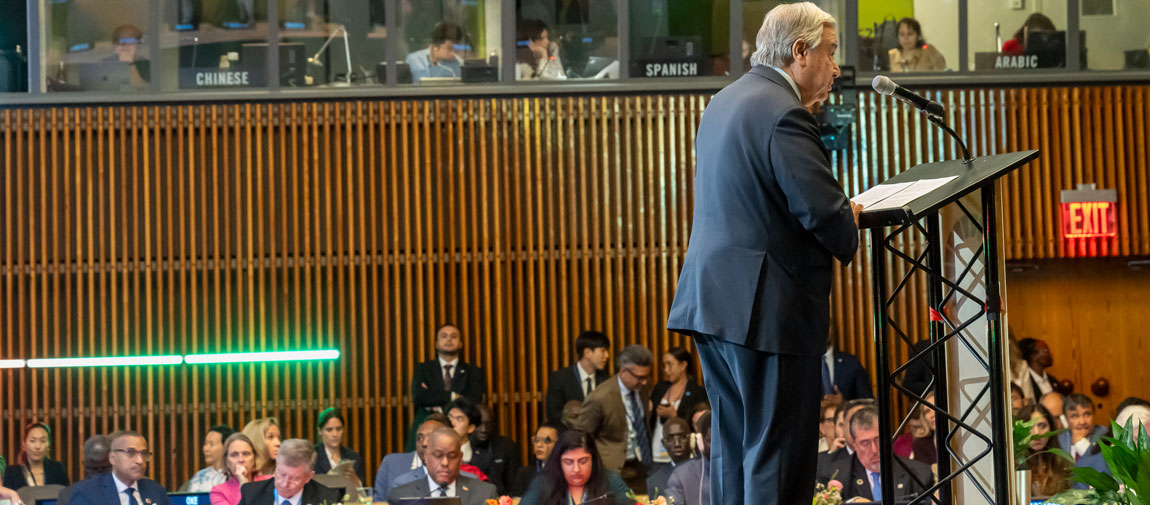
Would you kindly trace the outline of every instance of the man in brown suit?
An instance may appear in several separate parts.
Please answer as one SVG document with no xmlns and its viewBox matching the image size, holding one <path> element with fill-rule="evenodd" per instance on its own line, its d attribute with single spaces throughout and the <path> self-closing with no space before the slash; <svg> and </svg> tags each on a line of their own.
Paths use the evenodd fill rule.
<svg viewBox="0 0 1150 505">
<path fill-rule="evenodd" d="M 581 413 L 575 423 L 575 427 L 591 435 L 594 439 L 606 469 L 620 473 L 627 485 L 637 494 L 646 494 L 646 480 L 647 470 L 652 463 L 652 448 L 647 427 L 647 416 L 648 392 L 644 391 L 650 375 L 653 358 L 650 350 L 638 345 L 632 345 L 624 348 L 617 356 L 618 373 L 600 385 L 585 399 Z"/>
</svg>

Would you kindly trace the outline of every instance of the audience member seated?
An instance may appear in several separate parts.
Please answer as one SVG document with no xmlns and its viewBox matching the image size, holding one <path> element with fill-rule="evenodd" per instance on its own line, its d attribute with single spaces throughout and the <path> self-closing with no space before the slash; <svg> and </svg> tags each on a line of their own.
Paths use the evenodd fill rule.
<svg viewBox="0 0 1150 505">
<path fill-rule="evenodd" d="M 425 78 L 440 78 L 444 77 L 455 78 L 461 77 L 461 61 L 455 52 L 456 44 L 463 41 L 463 29 L 457 24 L 447 21 L 442 21 L 433 28 L 431 43 L 428 48 L 416 51 L 407 55 L 406 62 L 410 67 L 414 84 L 418 84 Z"/>
<path fill-rule="evenodd" d="M 1007 54 L 1024 54 L 1028 35 L 1033 32 L 1044 31 L 1052 32 L 1057 30 L 1050 18 L 1039 12 L 1036 12 L 1031 14 L 1020 28 L 1016 31 L 1011 39 L 1003 42 L 1001 52 Z"/>
<path fill-rule="evenodd" d="M 1058 430 L 1065 429 L 1068 425 L 1064 411 L 1064 398 L 1060 392 L 1052 392 L 1042 396 L 1040 402 L 1050 413 L 1053 417 L 1055 422 L 1053 429 Z"/>
<path fill-rule="evenodd" d="M 170 501 L 166 490 L 156 481 L 143 478 L 152 456 L 146 439 L 135 431 L 119 431 L 110 436 L 110 450 L 109 459 L 112 470 L 107 474 L 83 481 L 74 488 L 70 504 L 75 505 L 106 505 L 123 503 L 121 496 L 128 496 L 127 503 L 155 505 L 170 505 Z"/>
<path fill-rule="evenodd" d="M 855 450 L 851 433 L 848 427 L 852 417 L 863 408 L 869 406 L 874 407 L 874 399 L 857 399 L 842 404 L 836 412 L 836 436 L 843 441 L 835 444 L 839 449 L 826 453 L 818 454 L 816 478 L 819 482 L 826 482 L 830 480 L 830 473 L 835 465 L 848 464 L 854 456 Z"/>
<path fill-rule="evenodd" d="M 332 504 L 341 502 L 345 490 L 329 488 L 311 480 L 315 474 L 313 467 L 317 454 L 309 441 L 300 439 L 290 439 L 283 442 L 277 453 L 274 478 L 250 483 L 241 487 L 241 505 L 276 505 L 287 503 L 302 505 L 327 503 Z"/>
<path fill-rule="evenodd" d="M 692 458 L 694 447 L 694 434 L 692 428 L 686 419 L 678 417 L 672 417 L 665 422 L 661 434 L 661 443 L 670 459 L 667 464 L 659 465 L 647 479 L 647 487 L 648 495 L 654 497 L 665 495 L 669 479 L 675 468 L 686 461 Z"/>
<path fill-rule="evenodd" d="M 426 478 L 427 474 L 424 459 L 430 439 L 430 434 L 440 428 L 451 428 L 450 423 L 445 415 L 440 413 L 433 413 L 421 424 L 416 434 L 417 444 L 415 453 L 405 453 L 388 455 L 381 463 L 373 490 L 375 502 L 384 502 L 392 489 L 405 484 Z M 474 473 L 461 469 L 461 474 L 469 477 L 479 479 Z"/>
<path fill-rule="evenodd" d="M 828 453 L 838 449 L 845 445 L 845 440 L 840 438 L 836 429 L 836 413 L 839 407 L 842 403 L 834 398 L 824 398 L 821 403 L 820 408 L 821 413 L 820 418 L 819 430 L 820 434 L 819 445 L 819 453 Z"/>
<path fill-rule="evenodd" d="M 846 352 L 835 350 L 832 339 L 828 336 L 827 343 L 827 350 L 822 359 L 822 375 L 823 397 L 831 396 L 840 397 L 843 402 L 861 398 L 873 398 L 873 394 L 867 373 L 855 355 Z"/>
<path fill-rule="evenodd" d="M 1107 427 L 1095 425 L 1094 420 L 1094 409 L 1092 400 L 1084 394 L 1072 394 L 1066 398 L 1064 405 L 1065 413 L 1068 423 L 1067 430 L 1058 436 L 1058 446 L 1071 454 L 1076 459 L 1089 454 L 1105 434 Z"/>
<path fill-rule="evenodd" d="M 233 433 L 224 441 L 223 448 L 224 461 L 223 472 L 225 478 L 224 482 L 213 487 L 210 491 L 210 499 L 211 505 L 238 505 L 241 499 L 241 487 L 250 482 L 271 479 L 271 475 L 259 475 L 257 471 L 257 453 L 251 440 L 242 433 Z"/>
<path fill-rule="evenodd" d="M 548 80 L 567 79 L 559 56 L 558 46 L 550 41 L 547 26 L 544 22 L 537 19 L 522 19 L 517 25 L 516 80 Z"/>
<path fill-rule="evenodd" d="M 879 445 L 878 411 L 874 406 L 865 406 L 851 416 L 848 427 L 856 454 L 845 462 L 841 461 L 834 463 L 825 477 L 818 481 L 825 484 L 831 480 L 837 480 L 843 484 L 842 496 L 844 500 L 860 498 L 882 503 Z M 887 503 L 906 499 L 920 494 L 933 484 L 933 476 L 929 466 L 915 461 L 900 459 L 893 464 L 895 497 L 887 498 Z"/>
<path fill-rule="evenodd" d="M 889 56 L 892 72 L 915 72 L 938 71 L 946 70 L 946 64 L 944 56 L 934 46 L 927 44 L 924 40 L 920 24 L 915 18 L 905 17 L 898 22 L 898 33 L 899 47 L 889 50 Z"/>
<path fill-rule="evenodd" d="M 251 420 L 245 427 L 242 432 L 250 441 L 255 451 L 257 475 L 274 475 L 276 460 L 282 440 L 278 420 L 272 417 Z"/>
<path fill-rule="evenodd" d="M 1068 462 L 1048 450 L 1053 449 L 1061 449 L 1058 438 L 1052 437 L 1031 440 L 1024 466 L 1031 471 L 1031 495 L 1036 498 L 1046 498 L 1070 488 Z M 1025 406 L 1020 413 L 1019 419 L 1035 422 L 1031 429 L 1031 433 L 1036 436 L 1048 433 L 1053 429 L 1054 419 L 1050 412 L 1040 404 Z"/>
<path fill-rule="evenodd" d="M 148 86 L 150 79 L 150 62 L 139 53 L 143 42 L 143 32 L 135 26 L 129 24 L 117 27 L 112 34 L 112 41 L 115 54 L 110 59 L 128 64 L 128 82 L 132 88 L 139 90 L 145 90 Z"/>
<path fill-rule="evenodd" d="M 705 389 L 696 382 L 693 368 L 694 358 L 687 350 L 681 347 L 672 347 L 663 356 L 663 373 L 665 380 L 655 385 L 651 394 L 651 402 L 648 406 L 648 410 L 653 413 L 649 428 L 652 434 L 652 453 L 655 466 L 651 471 L 657 471 L 659 467 L 671 463 L 671 458 L 663 444 L 663 427 L 666 420 L 676 417 L 687 419 L 695 405 L 707 398 Z"/>
<path fill-rule="evenodd" d="M 561 432 L 566 428 L 550 423 L 546 423 L 539 426 L 532 439 L 532 459 L 527 466 L 519 469 L 511 492 L 513 496 L 522 496 L 541 471 L 543 467 L 548 460 Z"/>
<path fill-rule="evenodd" d="M 5 470 L 3 478 L 3 487 L 16 491 L 28 486 L 60 485 L 69 486 L 69 478 L 63 464 L 48 457 L 51 447 L 51 431 L 47 424 L 36 422 L 26 426 L 23 432 L 22 449 L 16 460 L 18 464 L 9 467 Z"/>
<path fill-rule="evenodd" d="M 517 472 L 521 466 L 519 446 L 510 438 L 500 435 L 494 412 L 490 407 L 481 403 L 477 408 L 480 415 L 480 421 L 471 435 L 473 456 L 471 463 L 488 476 L 489 482 L 496 486 L 498 494 L 504 495 L 509 493 Z"/>
<path fill-rule="evenodd" d="M 1028 379 L 1024 377 L 1020 386 L 1028 403 L 1036 403 L 1042 396 L 1054 391 L 1058 382 L 1056 378 L 1048 374 L 1047 370 L 1053 363 L 1051 352 L 1046 342 L 1031 338 L 1026 338 L 1019 341 L 1019 345 L 1022 359 L 1027 362 L 1028 372 Z"/>
<path fill-rule="evenodd" d="M 1128 397 L 1119 404 L 1116 413 L 1115 422 L 1124 429 L 1129 421 L 1133 429 L 1137 430 L 1139 426 L 1150 436 L 1150 403 L 1146 400 L 1136 397 Z"/>
<path fill-rule="evenodd" d="M 563 407 L 561 418 L 561 423 L 565 428 L 570 429 L 575 428 L 575 423 L 582 411 L 583 406 L 583 402 L 579 400 L 570 400 Z"/>
<path fill-rule="evenodd" d="M 461 451 L 463 459 L 463 464 L 471 464 L 474 456 L 474 451 L 470 439 L 482 417 L 476 405 L 465 398 L 455 399 L 448 407 L 447 416 L 453 429 L 460 435 L 462 442 Z"/>
<path fill-rule="evenodd" d="M 560 434 L 549 458 L 543 466 L 541 472 L 523 496 L 520 505 L 565 505 L 573 503 L 584 503 L 595 499 L 597 504 L 633 505 L 637 502 L 635 495 L 623 481 L 619 474 L 606 468 L 593 436 L 580 430 L 569 430 Z"/>
<path fill-rule="evenodd" d="M 321 441 L 315 445 L 316 456 L 315 471 L 319 474 L 327 474 L 344 462 L 346 470 L 342 473 L 362 483 L 366 482 L 366 475 L 363 461 L 358 452 L 342 445 L 346 425 L 341 414 L 335 408 L 327 408 L 320 413 L 317 420 L 318 432 Z"/>
<path fill-rule="evenodd" d="M 84 481 L 107 474 L 112 469 L 109 461 L 110 439 L 104 435 L 93 435 L 86 440 L 83 446 Z M 60 491 L 57 501 L 57 505 L 68 505 L 75 490 L 82 481 L 71 485 Z"/>
<path fill-rule="evenodd" d="M 459 398 L 464 398 L 475 404 L 482 403 L 486 392 L 485 378 L 482 369 L 463 361 L 460 355 L 463 345 L 460 330 L 452 324 L 446 324 L 436 330 L 435 343 L 437 358 L 423 362 L 416 366 L 412 382 L 412 396 L 415 409 L 415 417 L 405 446 L 410 450 L 415 448 L 414 434 L 425 418 L 433 412 L 447 413 L 446 405 Z"/>
<path fill-rule="evenodd" d="M 624 481 L 637 494 L 645 494 L 647 469 L 653 464 L 648 430 L 646 405 L 648 401 L 643 392 L 649 378 L 653 359 L 650 350 L 638 345 L 629 345 L 620 352 L 616 361 L 619 372 L 596 390 L 585 400 L 583 410 L 575 424 L 578 429 L 590 435 L 601 452 L 602 461 L 606 469 L 620 474 Z"/>
<path fill-rule="evenodd" d="M 461 475 L 462 449 L 462 437 L 455 431 L 447 427 L 437 429 L 429 435 L 428 446 L 424 459 L 428 473 L 427 477 L 396 487 L 389 494 L 387 502 L 393 503 L 402 498 L 453 497 L 460 498 L 461 505 L 484 505 L 488 499 L 497 499 L 496 489 L 494 485 Z"/>
<path fill-rule="evenodd" d="M 937 450 L 934 432 L 936 417 L 936 411 L 921 404 L 916 407 L 916 422 L 910 425 L 910 429 L 902 434 L 895 442 L 895 454 L 928 465 L 937 464 Z M 934 394 L 930 393 L 924 398 L 930 403 L 934 403 Z M 898 450 L 903 446 L 906 450 Z"/>
<path fill-rule="evenodd" d="M 1025 396 L 1021 388 L 1017 384 L 1011 383 L 1010 384 L 1012 415 L 1017 418 L 1019 412 L 1026 404 Z"/>
<path fill-rule="evenodd" d="M 597 331 L 584 331 L 575 339 L 574 348 L 578 360 L 574 365 L 550 372 L 546 397 L 546 408 L 547 420 L 551 422 L 562 422 L 566 425 L 564 413 L 573 402 L 581 406 L 584 399 L 599 385 L 609 379 L 609 374 L 605 369 L 608 362 L 610 341 L 606 335 Z"/>
<path fill-rule="evenodd" d="M 224 442 L 235 432 L 230 427 L 217 425 L 210 428 L 205 437 L 202 448 L 206 467 L 197 472 L 191 479 L 180 488 L 181 492 L 196 492 L 201 493 L 210 492 L 213 487 L 226 481 L 227 479 L 224 473 L 225 460 L 224 456 Z"/>
<path fill-rule="evenodd" d="M 661 495 L 666 497 L 669 503 L 687 505 L 710 505 L 710 472 L 711 412 L 703 413 L 694 427 L 699 443 L 697 447 L 700 457 L 685 462 L 677 466 L 668 480 L 666 493 Z"/>
</svg>

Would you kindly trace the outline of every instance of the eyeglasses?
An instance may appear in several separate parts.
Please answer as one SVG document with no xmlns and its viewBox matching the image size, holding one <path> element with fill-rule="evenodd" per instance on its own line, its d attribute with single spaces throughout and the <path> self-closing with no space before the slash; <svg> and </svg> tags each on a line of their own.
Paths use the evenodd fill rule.
<svg viewBox="0 0 1150 505">
<path fill-rule="evenodd" d="M 536 444 L 542 443 L 545 444 L 550 444 L 555 442 L 555 440 L 549 437 L 539 437 L 537 436 L 532 438 L 532 442 Z"/>
<path fill-rule="evenodd" d="M 629 368 L 622 369 L 629 374 L 634 378 L 639 381 L 643 381 L 649 378 L 650 374 L 639 375 L 635 373 Z"/>
<path fill-rule="evenodd" d="M 149 451 L 138 451 L 134 449 L 119 449 L 117 450 L 113 450 L 110 452 L 117 452 L 122 453 L 130 459 L 134 459 L 139 457 L 146 462 L 151 460 L 153 453 Z"/>
<path fill-rule="evenodd" d="M 688 440 L 692 434 L 685 433 L 678 434 L 670 434 L 663 437 L 665 441 Z"/>
</svg>

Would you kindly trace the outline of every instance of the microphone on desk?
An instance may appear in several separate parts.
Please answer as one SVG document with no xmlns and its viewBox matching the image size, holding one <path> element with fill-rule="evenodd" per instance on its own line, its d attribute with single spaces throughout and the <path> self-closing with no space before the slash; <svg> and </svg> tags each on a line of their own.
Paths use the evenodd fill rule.
<svg viewBox="0 0 1150 505">
<path fill-rule="evenodd" d="M 937 102 L 930 100 L 907 89 L 897 84 L 885 76 L 877 75 L 872 82 L 873 89 L 882 95 L 893 96 L 913 106 L 929 115 L 941 117 L 945 112 L 944 107 Z"/>
</svg>

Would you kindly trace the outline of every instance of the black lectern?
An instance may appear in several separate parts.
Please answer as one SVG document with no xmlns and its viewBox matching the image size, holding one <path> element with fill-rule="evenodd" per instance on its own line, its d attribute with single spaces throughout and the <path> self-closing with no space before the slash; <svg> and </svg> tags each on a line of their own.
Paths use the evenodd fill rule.
<svg viewBox="0 0 1150 505">
<path fill-rule="evenodd" d="M 877 380 L 876 388 L 879 411 L 882 497 L 896 497 L 892 469 L 905 463 L 893 457 L 894 429 L 905 425 L 910 413 L 897 426 L 893 424 L 892 402 L 899 394 L 936 412 L 937 484 L 918 483 L 927 491 L 909 502 L 951 504 L 953 482 L 964 474 L 989 504 L 1008 505 L 1012 473 L 1008 432 L 1011 421 L 1006 406 L 1002 344 L 1000 252 L 995 181 L 1038 156 L 1038 151 L 1034 150 L 918 165 L 882 183 L 886 185 L 955 176 L 953 180 L 901 206 L 883 209 L 881 203 L 860 214 L 860 228 L 870 228 L 871 240 Z M 978 429 L 973 406 L 951 415 L 947 393 L 948 366 L 945 346 L 952 341 L 987 373 L 987 383 L 974 391 L 963 391 L 973 405 L 988 397 L 991 415 L 990 430 Z M 898 338 L 912 346 L 909 336 L 899 326 L 897 314 L 899 296 L 907 297 L 907 287 L 918 272 L 927 275 L 927 303 L 930 309 L 929 344 L 919 344 L 903 364 L 892 358 L 893 339 Z M 914 366 L 928 368 L 933 378 L 926 390 L 913 391 L 895 379 Z M 988 490 L 971 472 L 975 464 L 988 458 L 993 464 L 993 490 Z M 968 332 L 985 316 L 985 342 L 976 342 Z M 976 442 L 977 450 L 953 450 L 955 438 Z M 901 262 L 907 271 L 903 276 L 895 266 Z M 925 402 L 930 391 L 934 391 L 934 403 Z M 920 299 L 903 299 L 903 303 L 923 303 Z M 947 235 L 943 237 L 944 215 Z"/>
</svg>

